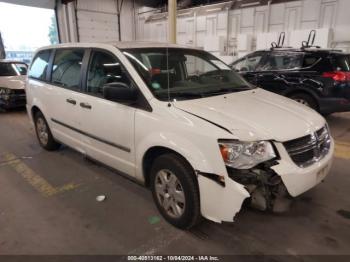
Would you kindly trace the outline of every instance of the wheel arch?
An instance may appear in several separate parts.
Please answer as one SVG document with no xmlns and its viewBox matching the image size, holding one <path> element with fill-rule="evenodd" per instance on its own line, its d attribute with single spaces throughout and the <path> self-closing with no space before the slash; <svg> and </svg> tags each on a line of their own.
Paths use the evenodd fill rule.
<svg viewBox="0 0 350 262">
<path fill-rule="evenodd" d="M 43 113 L 42 111 L 38 106 L 34 105 L 35 106 L 32 106 L 31 110 L 31 114 L 33 121 L 35 118 L 36 113 L 40 112 Z"/>
<path fill-rule="evenodd" d="M 290 98 L 294 95 L 299 94 L 303 94 L 311 97 L 314 101 L 316 105 L 318 110 L 319 110 L 320 107 L 319 102 L 318 95 L 314 92 L 307 89 L 302 88 L 298 88 L 296 89 L 290 90 L 284 93 L 283 95 L 289 98 Z"/>
<path fill-rule="evenodd" d="M 142 161 L 142 173 L 144 178 L 144 182 L 146 187 L 149 187 L 150 179 L 150 171 L 152 166 L 155 159 L 164 154 L 173 154 L 179 157 L 195 172 L 195 168 L 191 165 L 190 161 L 180 153 L 174 150 L 164 146 L 152 146 L 147 150 L 143 156 Z"/>
</svg>

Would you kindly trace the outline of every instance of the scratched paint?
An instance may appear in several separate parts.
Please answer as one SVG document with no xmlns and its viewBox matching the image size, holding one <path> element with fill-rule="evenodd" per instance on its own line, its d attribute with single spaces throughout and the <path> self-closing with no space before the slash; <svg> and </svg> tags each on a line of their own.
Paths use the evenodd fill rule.
<svg viewBox="0 0 350 262">
<path fill-rule="evenodd" d="M 17 157 L 13 154 L 7 153 L 3 156 L 8 166 L 9 166 L 13 169 L 19 174 L 35 189 L 44 196 L 48 197 L 67 191 L 77 188 L 80 184 L 69 183 L 64 185 L 60 187 L 55 187 L 53 186 L 43 178 L 36 173 L 29 167 Z"/>
</svg>

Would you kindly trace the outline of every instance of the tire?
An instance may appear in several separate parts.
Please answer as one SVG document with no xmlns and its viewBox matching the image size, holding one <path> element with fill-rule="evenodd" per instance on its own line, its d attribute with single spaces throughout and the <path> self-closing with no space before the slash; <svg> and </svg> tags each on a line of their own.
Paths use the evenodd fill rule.
<svg viewBox="0 0 350 262">
<path fill-rule="evenodd" d="M 160 156 L 153 162 L 150 173 L 151 190 L 152 192 L 153 198 L 159 211 L 166 220 L 167 221 L 174 226 L 181 229 L 189 229 L 198 223 L 201 217 L 200 212 L 200 206 L 198 184 L 193 169 L 184 159 L 177 155 L 172 153 L 168 153 Z"/>
<path fill-rule="evenodd" d="M 59 149 L 60 145 L 60 144 L 55 141 L 45 118 L 43 114 L 40 111 L 35 114 L 34 118 L 35 124 L 35 129 L 36 133 L 39 143 L 45 150 L 52 151 Z"/>
<path fill-rule="evenodd" d="M 318 111 L 318 107 L 317 103 L 313 97 L 307 94 L 301 93 L 297 93 L 290 96 L 288 97 L 295 101 L 311 108 L 315 110 L 316 111 Z"/>
</svg>

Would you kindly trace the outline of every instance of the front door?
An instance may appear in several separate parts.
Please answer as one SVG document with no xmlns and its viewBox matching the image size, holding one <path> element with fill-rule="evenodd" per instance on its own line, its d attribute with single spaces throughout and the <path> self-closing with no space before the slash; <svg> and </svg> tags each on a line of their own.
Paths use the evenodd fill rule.
<svg viewBox="0 0 350 262">
<path fill-rule="evenodd" d="M 255 52 L 255 53 L 248 55 L 234 63 L 233 66 L 233 70 L 237 71 L 238 72 L 249 82 L 254 85 L 258 84 L 257 83 L 257 71 L 256 73 L 257 68 L 263 59 L 264 55 L 264 52 Z"/>
<path fill-rule="evenodd" d="M 129 77 L 125 72 L 119 60 L 112 54 L 102 51 L 95 50 L 91 53 L 87 70 L 87 73 L 84 85 L 86 89 L 84 94 L 80 98 L 78 107 L 80 111 L 79 115 L 79 119 L 83 133 L 83 141 L 86 146 L 87 154 L 97 160 L 122 172 L 133 176 L 135 171 L 134 134 L 134 122 L 135 108 L 128 105 L 107 100 L 103 98 L 103 85 L 114 82 L 122 82 L 131 88 L 133 84 Z"/>
<path fill-rule="evenodd" d="M 283 51 L 279 52 L 272 52 L 265 58 L 263 63 L 259 66 L 257 74 L 257 85 L 269 91 L 281 94 L 285 92 L 287 89 L 299 84 L 300 84 L 301 74 L 299 70 L 302 68 L 303 57 L 303 53 L 299 52 L 286 52 Z"/>
</svg>

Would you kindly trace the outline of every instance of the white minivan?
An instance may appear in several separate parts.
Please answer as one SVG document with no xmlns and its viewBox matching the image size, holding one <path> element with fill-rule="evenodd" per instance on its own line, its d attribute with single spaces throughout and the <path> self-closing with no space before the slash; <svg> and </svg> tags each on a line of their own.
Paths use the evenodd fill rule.
<svg viewBox="0 0 350 262">
<path fill-rule="evenodd" d="M 48 150 L 57 150 L 62 143 L 139 181 L 151 189 L 157 207 L 166 220 L 177 227 L 185 229 L 195 225 L 202 216 L 216 222 L 233 221 L 244 201 L 261 210 L 282 211 L 287 199 L 300 195 L 324 180 L 330 169 L 334 150 L 334 143 L 324 118 L 314 111 L 289 99 L 250 85 L 218 58 L 205 51 L 176 45 L 153 43 L 121 42 L 116 44 L 63 44 L 41 48 L 36 53 L 30 66 L 27 84 L 27 111 L 36 128 L 37 137 L 42 147 Z"/>
</svg>

